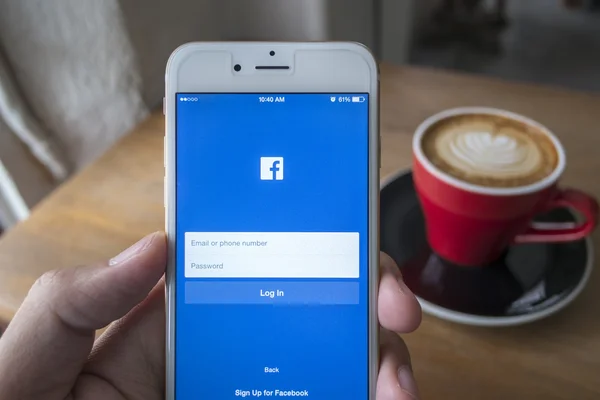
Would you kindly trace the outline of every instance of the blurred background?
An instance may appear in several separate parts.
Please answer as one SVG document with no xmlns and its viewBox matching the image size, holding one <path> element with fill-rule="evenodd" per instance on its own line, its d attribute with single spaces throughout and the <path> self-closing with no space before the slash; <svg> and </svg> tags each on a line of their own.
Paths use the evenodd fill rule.
<svg viewBox="0 0 600 400">
<path fill-rule="evenodd" d="M 161 104 L 164 88 L 164 69 L 169 54 L 183 42 L 203 40 L 349 40 L 362 42 L 371 48 L 381 62 L 402 65 L 415 65 L 588 91 L 600 91 L 600 0 L 304 0 L 169 0 L 0 0 L 0 231 L 27 217 L 31 209 L 62 182 L 95 159 Z"/>
</svg>

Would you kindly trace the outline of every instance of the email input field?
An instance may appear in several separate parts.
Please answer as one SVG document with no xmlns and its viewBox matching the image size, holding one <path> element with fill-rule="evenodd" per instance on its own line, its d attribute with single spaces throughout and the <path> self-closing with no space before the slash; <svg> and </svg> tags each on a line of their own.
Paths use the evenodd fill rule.
<svg viewBox="0 0 600 400">
<path fill-rule="evenodd" d="M 359 278 L 359 234 L 354 232 L 188 232 L 185 235 L 185 277 L 191 278 Z"/>
</svg>

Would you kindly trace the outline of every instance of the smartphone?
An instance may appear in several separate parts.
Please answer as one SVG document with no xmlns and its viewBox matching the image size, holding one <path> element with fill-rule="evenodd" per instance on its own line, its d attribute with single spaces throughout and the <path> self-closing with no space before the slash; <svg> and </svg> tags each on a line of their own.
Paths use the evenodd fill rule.
<svg viewBox="0 0 600 400">
<path fill-rule="evenodd" d="M 379 254 L 378 231 L 379 167 L 378 98 L 378 68 L 373 56 L 364 46 L 352 43 L 191 43 L 178 48 L 169 59 L 166 75 L 165 204 L 169 252 L 167 279 L 167 400 L 219 400 L 245 398 L 304 398 L 314 400 L 374 400 L 378 363 L 378 328 L 376 304 Z"/>
</svg>

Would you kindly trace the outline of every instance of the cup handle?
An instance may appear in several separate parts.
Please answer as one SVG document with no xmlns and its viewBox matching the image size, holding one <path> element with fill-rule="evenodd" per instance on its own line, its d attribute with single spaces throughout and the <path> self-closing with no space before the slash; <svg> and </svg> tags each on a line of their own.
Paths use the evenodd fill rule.
<svg viewBox="0 0 600 400">
<path fill-rule="evenodd" d="M 528 229 L 524 233 L 517 235 L 514 239 L 515 243 L 563 242 L 576 241 L 589 235 L 595 227 L 598 221 L 599 207 L 598 203 L 594 198 L 587 194 L 578 190 L 572 189 L 559 189 L 556 195 L 552 198 L 542 207 L 541 212 L 545 212 L 560 208 L 567 208 L 574 209 L 582 215 L 584 221 L 578 222 L 555 223 L 533 222 Z"/>
</svg>

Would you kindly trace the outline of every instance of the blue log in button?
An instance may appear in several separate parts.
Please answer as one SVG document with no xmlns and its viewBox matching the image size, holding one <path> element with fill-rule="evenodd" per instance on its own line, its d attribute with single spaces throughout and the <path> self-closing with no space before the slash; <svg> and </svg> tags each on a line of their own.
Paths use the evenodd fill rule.
<svg viewBox="0 0 600 400">
<path fill-rule="evenodd" d="M 245 282 L 237 281 L 230 282 L 222 281 L 186 281 L 185 286 L 185 304 L 238 304 L 325 305 L 346 305 L 359 304 L 359 285 L 357 281 L 345 282 L 313 282 L 301 281 L 297 282 L 287 281 L 249 281 Z"/>
</svg>

